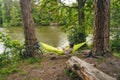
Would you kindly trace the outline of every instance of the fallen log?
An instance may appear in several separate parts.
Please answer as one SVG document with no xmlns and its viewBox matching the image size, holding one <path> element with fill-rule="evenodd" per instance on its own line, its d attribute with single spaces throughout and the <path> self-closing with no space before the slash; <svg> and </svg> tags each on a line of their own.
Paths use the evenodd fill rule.
<svg viewBox="0 0 120 80">
<path fill-rule="evenodd" d="M 73 56 L 66 62 L 67 68 L 71 70 L 84 80 L 117 80 L 117 79 L 112 77 L 101 71 L 94 67 L 94 65 L 88 63 L 78 58 L 78 57 Z"/>
</svg>

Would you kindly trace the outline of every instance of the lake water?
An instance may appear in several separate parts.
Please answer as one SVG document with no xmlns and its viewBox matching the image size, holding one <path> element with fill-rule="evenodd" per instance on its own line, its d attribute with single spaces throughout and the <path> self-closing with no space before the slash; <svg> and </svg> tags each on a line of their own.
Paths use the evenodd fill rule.
<svg viewBox="0 0 120 80">
<path fill-rule="evenodd" d="M 67 37 L 65 33 L 61 31 L 59 27 L 46 26 L 44 27 L 36 27 L 35 29 L 37 38 L 39 42 L 43 42 L 55 47 L 64 47 L 68 45 L 68 42 Z M 11 39 L 16 39 L 20 41 L 24 41 L 24 36 L 23 27 L 10 27 L 6 28 L 0 28 L 0 32 L 3 32 L 11 36 L 13 38 Z M 3 47 L 2 43 L 0 43 L 0 53 L 2 53 L 4 49 L 4 45 Z"/>
</svg>

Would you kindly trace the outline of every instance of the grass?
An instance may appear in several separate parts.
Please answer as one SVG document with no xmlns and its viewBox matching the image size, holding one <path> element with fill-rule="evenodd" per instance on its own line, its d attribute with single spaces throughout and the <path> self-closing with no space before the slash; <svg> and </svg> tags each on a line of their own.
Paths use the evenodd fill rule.
<svg viewBox="0 0 120 80">
<path fill-rule="evenodd" d="M 7 75 L 0 74 L 0 80 L 7 80 L 6 77 L 7 79 Z"/>
<path fill-rule="evenodd" d="M 74 79 L 81 78 L 79 77 L 74 73 L 70 70 L 69 69 L 65 69 L 64 72 L 66 74 L 73 79 Z"/>
<path fill-rule="evenodd" d="M 113 52 L 113 56 L 118 57 L 116 58 L 120 58 L 120 52 Z"/>
<path fill-rule="evenodd" d="M 29 57 L 31 58 L 28 58 L 20 61 L 26 63 L 27 64 L 31 64 L 38 63 L 42 61 L 42 59 L 37 57 L 38 58 L 34 57 Z"/>
<path fill-rule="evenodd" d="M 24 76 L 28 74 L 28 71 L 23 70 L 19 73 L 23 76 Z"/>
<path fill-rule="evenodd" d="M 36 58 L 32 57 L 33 58 L 30 58 L 18 61 L 14 61 L 14 62 L 6 65 L 2 65 L 4 66 L 0 68 L 0 80 L 6 80 L 7 76 L 10 74 L 20 72 L 21 75 L 25 75 L 29 73 L 26 71 L 22 71 L 18 68 L 23 65 L 24 66 L 25 65 L 33 64 L 39 62 L 41 62 L 41 59 L 40 58 Z M 23 64 L 23 63 L 24 63 L 25 64 Z M 34 80 L 34 79 L 33 78 L 33 80 Z"/>
</svg>

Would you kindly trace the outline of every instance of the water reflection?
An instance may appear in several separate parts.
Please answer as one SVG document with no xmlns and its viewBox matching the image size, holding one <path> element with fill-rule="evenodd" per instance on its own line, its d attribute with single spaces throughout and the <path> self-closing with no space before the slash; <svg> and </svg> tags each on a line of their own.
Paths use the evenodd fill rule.
<svg viewBox="0 0 120 80">
<path fill-rule="evenodd" d="M 6 47 L 4 47 L 2 42 L 0 42 L 0 53 L 3 53 L 5 48 Z"/>
<path fill-rule="evenodd" d="M 37 27 L 35 28 L 36 34 L 38 41 L 41 41 L 51 45 L 55 47 L 61 46 L 59 47 L 64 47 L 68 45 L 68 41 L 65 33 L 61 31 L 59 27 Z M 14 39 L 17 39 L 21 41 L 24 41 L 24 35 L 23 28 L 21 27 L 9 27 L 7 28 L 0 28 L 0 31 L 3 32 L 7 33 L 9 35 Z M 4 49 L 4 48 L 2 44 L 0 44 L 0 54 Z"/>
<path fill-rule="evenodd" d="M 36 29 L 36 33 L 38 40 L 46 43 L 52 45 L 56 47 L 61 46 L 62 47 L 68 45 L 68 41 L 66 37 L 66 34 L 61 31 L 58 27 L 37 27 Z"/>
</svg>

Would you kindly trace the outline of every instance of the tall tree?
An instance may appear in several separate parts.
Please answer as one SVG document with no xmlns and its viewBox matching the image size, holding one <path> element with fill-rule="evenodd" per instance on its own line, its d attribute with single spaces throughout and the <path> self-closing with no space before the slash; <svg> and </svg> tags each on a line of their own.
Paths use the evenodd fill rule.
<svg viewBox="0 0 120 80">
<path fill-rule="evenodd" d="M 2 11 L 0 11 L 0 27 L 2 24 Z M 0 0 L 0 10 L 2 10 L 2 1 Z"/>
<path fill-rule="evenodd" d="M 11 20 L 10 16 L 10 12 L 12 8 L 12 0 L 3 0 L 3 6 L 2 10 L 3 8 L 2 12 L 2 16 L 3 26 L 8 27 L 10 22 L 10 18 Z"/>
<path fill-rule="evenodd" d="M 110 33 L 109 35 L 110 27 L 110 0 L 94 0 L 94 11 L 95 9 L 94 18 L 94 32 L 93 36 L 94 34 L 93 45 L 93 55 L 96 56 L 102 56 L 106 54 L 110 53 L 109 38 Z"/>
<path fill-rule="evenodd" d="M 35 56 L 33 55 L 38 52 L 37 51 L 35 48 L 35 45 L 37 41 L 37 39 L 35 35 L 34 24 L 33 18 L 31 12 L 31 0 L 20 0 L 21 7 L 23 19 L 24 30 L 25 38 L 26 52 L 26 56 L 28 57 L 30 57 Z"/>
<path fill-rule="evenodd" d="M 78 2 L 78 21 L 79 25 L 82 25 L 84 20 L 84 8 L 83 10 L 86 0 L 77 0 Z"/>
</svg>

